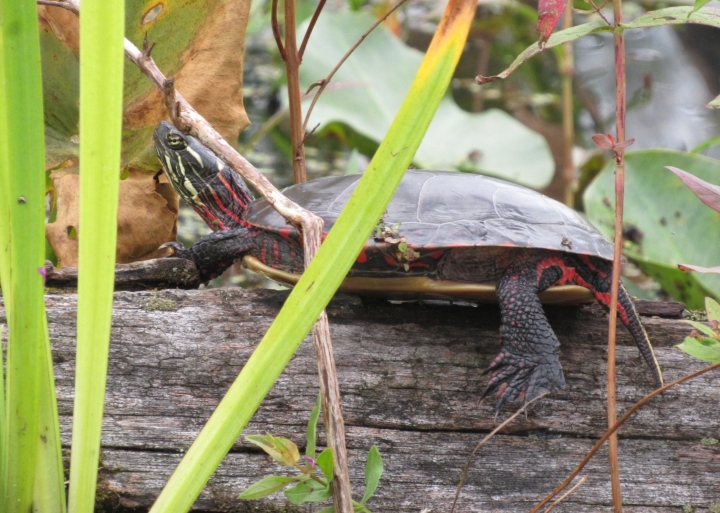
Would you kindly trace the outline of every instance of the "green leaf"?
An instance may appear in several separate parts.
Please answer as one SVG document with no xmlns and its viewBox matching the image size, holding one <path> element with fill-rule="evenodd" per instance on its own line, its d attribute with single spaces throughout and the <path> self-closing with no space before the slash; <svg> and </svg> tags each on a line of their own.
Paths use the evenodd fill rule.
<svg viewBox="0 0 720 513">
<path fill-rule="evenodd" d="M 334 513 L 334 506 L 329 506 L 331 507 L 324 508 L 321 510 L 316 513 Z"/>
<path fill-rule="evenodd" d="M 697 338 L 686 337 L 683 343 L 679 344 L 677 347 L 694 357 L 712 364 L 716 363 L 720 363 L 720 342 L 714 339 L 704 338 L 701 340 L 695 339 Z"/>
<path fill-rule="evenodd" d="M 363 504 L 357 502 L 353 500 L 353 511 L 359 513 L 371 513 L 371 511 Z"/>
<path fill-rule="evenodd" d="M 253 484 L 249 488 L 239 495 L 239 499 L 247 499 L 245 500 L 263 498 L 284 488 L 290 483 L 297 481 L 296 477 L 276 476 L 268 476 Z"/>
<path fill-rule="evenodd" d="M 632 229 L 634 242 L 627 241 L 624 247 L 624 254 L 660 283 L 667 293 L 686 304 L 691 309 L 703 308 L 706 296 L 720 297 L 720 275 L 693 273 L 685 273 L 677 269 L 677 264 L 689 264 L 710 267 L 720 264 L 720 240 L 720 229 L 718 214 L 705 205 L 671 172 L 664 168 L 670 164 L 709 182 L 717 182 L 720 175 L 720 162 L 704 156 L 669 150 L 643 150 L 626 153 L 626 172 L 624 230 Z M 607 237 L 612 238 L 614 223 L 614 167 L 611 161 L 586 190 L 584 196 L 585 211 L 590 221 Z"/>
<path fill-rule="evenodd" d="M 316 461 L 317 464 L 320 468 L 329 483 L 333 478 L 333 467 L 334 463 L 333 458 L 333 453 L 331 448 L 327 448 L 321 452 Z"/>
<path fill-rule="evenodd" d="M 413 160 L 418 167 L 429 169 L 453 169 L 490 174 L 536 188 L 547 186 L 554 173 L 554 163 L 546 142 L 541 135 L 527 128 L 507 113 L 493 108 L 479 114 L 472 114 L 462 110 L 448 93 L 443 99 Z M 370 140 L 378 141 L 386 133 L 409 88 L 423 57 L 422 53 L 406 45 L 382 24 L 357 48 L 333 78 L 330 87 L 324 91 L 312 113 L 310 125 L 325 127 L 339 121 Z M 317 22 L 303 58 L 299 76 L 304 89 L 333 68 L 345 52 L 375 20 L 371 14 L 358 12 L 324 12 Z"/>
<path fill-rule="evenodd" d="M 251 435 L 244 437 L 250 442 L 260 447 L 277 462 L 285 466 L 293 466 L 299 460 L 300 456 L 297 446 L 289 439 L 281 437 L 275 437 L 268 433 L 265 435 Z"/>
<path fill-rule="evenodd" d="M 286 498 L 292 503 L 298 505 L 308 502 L 314 503 L 326 500 L 332 495 L 332 491 L 329 485 L 322 487 L 317 483 L 310 481 L 299 483 L 292 488 L 284 491 Z"/>
<path fill-rule="evenodd" d="M 718 145 L 720 145 L 720 136 L 715 136 L 707 139 L 703 141 L 690 150 L 691 153 L 701 153 L 708 149 Z"/>
<path fill-rule="evenodd" d="M 703 333 L 709 337 L 715 337 L 716 335 L 712 328 L 706 325 L 696 321 L 686 320 L 685 322 L 693 326 L 697 330 Z"/>
<path fill-rule="evenodd" d="M 305 455 L 310 458 L 315 458 L 316 448 L 316 430 L 317 424 L 321 410 L 322 398 L 320 394 L 318 395 L 315 406 L 311 412 L 307 428 L 307 439 Z"/>
<path fill-rule="evenodd" d="M 379 481 L 384 469 L 383 463 L 378 448 L 374 445 L 369 449 L 365 470 L 365 476 L 366 488 L 361 503 L 364 504 L 374 493 L 377 488 Z"/>
<path fill-rule="evenodd" d="M 712 298 L 708 297 L 705 301 L 705 305 L 708 319 L 714 330 L 718 330 L 718 326 L 720 321 L 720 304 Z"/>
</svg>

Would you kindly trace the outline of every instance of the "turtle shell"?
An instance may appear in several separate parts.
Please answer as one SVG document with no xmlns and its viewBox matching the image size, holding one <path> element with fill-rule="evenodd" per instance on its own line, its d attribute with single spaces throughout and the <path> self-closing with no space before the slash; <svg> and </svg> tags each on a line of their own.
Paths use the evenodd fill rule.
<svg viewBox="0 0 720 513">
<path fill-rule="evenodd" d="M 410 247 L 416 249 L 492 246 L 546 249 L 597 256 L 609 260 L 613 259 L 613 246 L 599 231 L 572 209 L 533 190 L 502 180 L 481 175 L 451 172 L 408 170 L 403 178 L 382 219 L 386 226 L 399 225 L 398 231 Z M 346 175 L 322 178 L 287 188 L 282 192 L 290 199 L 324 219 L 326 232 L 331 228 L 353 192 L 362 175 Z M 250 204 L 245 220 L 264 229 L 277 232 L 289 229 L 285 221 L 264 199 Z M 366 246 L 373 245 L 372 237 Z"/>
</svg>

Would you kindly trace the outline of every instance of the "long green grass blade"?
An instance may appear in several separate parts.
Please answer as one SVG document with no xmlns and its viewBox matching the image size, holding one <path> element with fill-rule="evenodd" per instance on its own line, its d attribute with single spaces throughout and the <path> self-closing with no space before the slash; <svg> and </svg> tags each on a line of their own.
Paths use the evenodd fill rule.
<svg viewBox="0 0 720 513">
<path fill-rule="evenodd" d="M 470 0 L 450 0 L 442 21 L 405 100 L 389 131 L 343 212 L 314 259 L 290 295 L 275 321 L 183 459 L 153 507 L 152 512 L 174 513 L 188 511 L 212 474 L 224 457 L 335 292 L 381 216 L 413 157 L 448 85 L 464 44 L 477 4 Z"/>
<path fill-rule="evenodd" d="M 39 430 L 34 501 L 35 512 L 42 513 L 65 513 L 67 509 L 65 490 L 65 480 L 59 427 L 59 423 L 51 349 L 48 337 L 44 344 L 45 349 L 42 353 L 41 368 Z M 48 333 L 46 317 L 43 317 L 44 324 L 43 331 L 46 337 Z"/>
<path fill-rule="evenodd" d="M 44 325 L 43 280 L 37 269 L 43 265 L 44 245 L 45 183 L 44 162 L 43 112 L 39 40 L 36 6 L 32 0 L 1 0 L 4 77 L 6 157 L 1 163 L 8 189 L 9 238 L 10 242 L 8 283 L 2 288 L 6 304 L 10 304 L 8 320 L 9 336 L 7 359 L 7 462 L 8 484 L 6 492 L 6 511 L 25 513 L 32 510 L 37 447 L 42 354 L 46 337 L 43 331 Z"/>
<path fill-rule="evenodd" d="M 1 220 L 9 220 L 8 190 L 7 138 L 7 127 L 5 89 L 4 50 L 2 31 L 2 13 L 0 8 L 0 294 L 3 286 L 9 284 L 9 223 Z M 5 395 L 4 354 L 0 349 L 0 507 L 4 507 L 3 497 L 7 497 L 7 441 Z M 0 324 L 0 340 L 2 340 L 6 327 Z M 9 302 L 5 302 L 6 315 L 9 315 L 8 308 Z"/>
<path fill-rule="evenodd" d="M 78 307 L 78 334 L 69 503 L 69 510 L 74 513 L 91 513 L 94 507 L 106 381 L 113 293 L 119 179 L 123 77 L 124 2 L 101 0 L 83 0 L 80 22 L 80 199 Z"/>
</svg>

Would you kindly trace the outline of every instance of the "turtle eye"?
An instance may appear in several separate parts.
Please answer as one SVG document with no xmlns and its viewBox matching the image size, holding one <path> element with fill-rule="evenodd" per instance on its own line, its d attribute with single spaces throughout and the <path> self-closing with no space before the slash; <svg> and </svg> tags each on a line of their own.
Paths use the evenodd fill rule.
<svg viewBox="0 0 720 513">
<path fill-rule="evenodd" d="M 180 135 L 176 133 L 167 133 L 166 140 L 167 144 L 171 149 L 175 150 L 179 150 L 184 149 L 187 145 L 185 138 Z"/>
</svg>

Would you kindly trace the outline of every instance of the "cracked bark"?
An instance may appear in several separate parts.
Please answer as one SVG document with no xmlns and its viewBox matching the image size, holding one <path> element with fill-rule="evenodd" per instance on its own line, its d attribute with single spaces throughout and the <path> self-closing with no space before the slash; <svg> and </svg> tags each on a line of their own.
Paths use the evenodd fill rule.
<svg viewBox="0 0 720 513">
<path fill-rule="evenodd" d="M 368 506 L 372 511 L 417 513 L 423 509 L 448 510 L 466 457 L 480 438 L 493 427 L 492 403 L 479 401 L 486 379 L 480 375 L 498 350 L 499 315 L 496 307 L 365 303 L 352 296 L 340 296 L 328 306 L 347 427 L 350 473 L 356 500 L 362 495 L 364 461 L 370 445 L 378 445 L 385 463 L 385 474 Z M 220 289 L 200 291 L 116 292 L 99 488 L 111 502 L 132 506 L 149 506 L 273 319 L 285 296 L 279 292 Z M 475 458 L 456 511 L 527 511 L 564 478 L 605 429 L 604 392 L 606 317 L 598 307 L 548 309 L 548 316 L 562 344 L 560 357 L 568 387 L 542 400 L 503 434 L 490 441 Z M 620 474 L 628 512 L 674 512 L 687 503 L 706 508 L 720 501 L 716 478 L 720 470 L 720 445 L 703 446 L 702 438 L 720 438 L 717 414 L 720 404 L 720 381 L 712 372 L 653 401 L 620 430 Z M 315 357 L 311 343 L 302 346 L 247 428 L 246 434 L 270 432 L 304 444 L 305 426 L 318 391 Z M 257 507 L 256 511 L 269 511 L 286 503 L 281 495 L 243 505 L 235 497 L 251 483 L 281 468 L 240 439 L 196 503 L 198 509 L 213 511 Z M 74 357 L 76 297 L 70 293 L 47 296 L 49 326 L 54 349 L 63 440 L 69 443 Z M 643 318 L 668 381 L 704 366 L 674 348 L 691 329 L 679 319 Z M 625 329 L 618 330 L 618 405 L 621 412 L 652 389 L 652 378 Z M 612 511 L 606 453 L 595 458 L 584 473 L 590 479 L 556 510 L 577 512 Z M 643 304 L 646 315 L 669 315 L 672 308 Z"/>
</svg>

